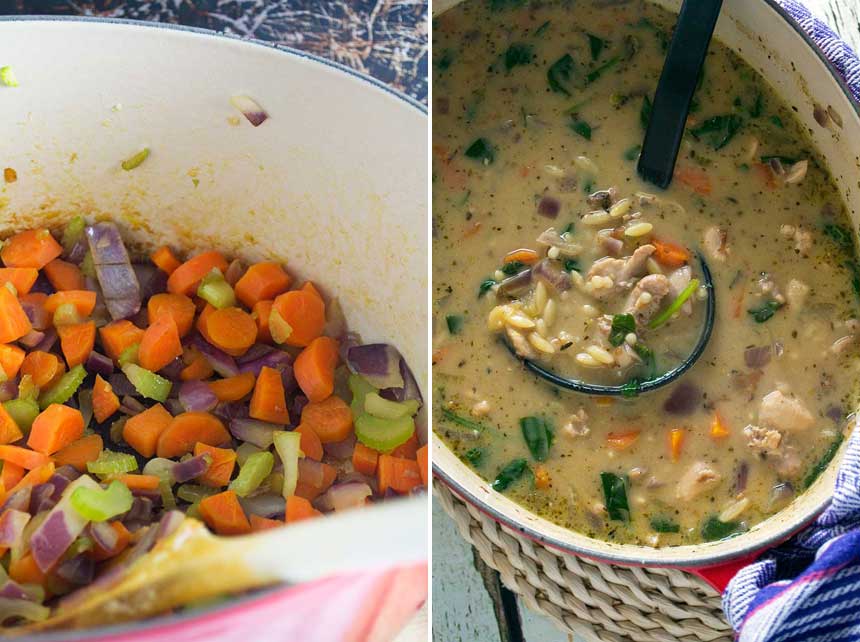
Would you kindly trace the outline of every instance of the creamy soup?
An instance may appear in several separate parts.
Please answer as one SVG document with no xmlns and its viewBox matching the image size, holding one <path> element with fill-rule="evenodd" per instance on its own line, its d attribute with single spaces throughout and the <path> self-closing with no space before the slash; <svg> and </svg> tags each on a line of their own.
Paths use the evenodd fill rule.
<svg viewBox="0 0 860 642">
<path fill-rule="evenodd" d="M 656 546 L 686 544 L 735 536 L 779 510 L 810 485 L 832 459 L 856 400 L 859 279 L 852 228 L 825 162 L 812 147 L 794 112 L 750 66 L 718 42 L 712 44 L 693 103 L 672 186 L 663 192 L 637 178 L 636 162 L 674 18 L 648 3 L 467 1 L 439 16 L 434 29 L 433 181 L 435 430 L 441 439 L 494 487 L 544 517 L 597 538 Z M 702 332 L 707 291 L 699 255 L 712 271 L 717 322 L 703 357 L 675 383 L 641 395 L 638 387 L 683 362 Z M 526 372 L 513 353 L 570 378 L 624 387 L 621 397 L 590 397 L 558 389 Z"/>
</svg>

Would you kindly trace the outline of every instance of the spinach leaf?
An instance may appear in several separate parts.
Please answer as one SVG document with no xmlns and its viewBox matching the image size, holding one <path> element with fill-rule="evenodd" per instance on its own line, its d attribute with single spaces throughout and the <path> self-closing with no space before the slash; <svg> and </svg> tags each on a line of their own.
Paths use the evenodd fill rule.
<svg viewBox="0 0 860 642">
<path fill-rule="evenodd" d="M 715 516 L 711 516 L 705 520 L 701 528 L 701 535 L 704 541 L 712 541 L 724 539 L 739 534 L 738 528 L 739 522 L 722 522 Z"/>
<path fill-rule="evenodd" d="M 587 140 L 591 140 L 592 133 L 592 129 L 590 125 L 583 120 L 575 119 L 569 125 L 573 131 Z"/>
<path fill-rule="evenodd" d="M 835 224 L 825 224 L 823 229 L 826 235 L 830 237 L 842 248 L 846 250 L 852 251 L 854 246 L 852 234 L 848 228 Z"/>
<path fill-rule="evenodd" d="M 559 234 L 563 236 L 564 235 L 568 233 L 572 233 L 574 230 L 574 223 L 570 221 L 565 227 L 560 230 Z"/>
<path fill-rule="evenodd" d="M 690 130 L 690 133 L 697 139 L 703 140 L 714 149 L 718 150 L 726 146 L 740 129 L 743 123 L 742 119 L 738 116 L 733 114 L 715 116 L 706 120 L 700 125 Z"/>
<path fill-rule="evenodd" d="M 680 526 L 673 520 L 669 518 L 661 516 L 651 518 L 650 523 L 651 527 L 655 532 L 664 533 L 676 533 L 680 532 Z"/>
<path fill-rule="evenodd" d="M 624 152 L 623 156 L 625 160 L 632 161 L 637 159 L 641 151 L 641 145 L 637 144 L 629 148 Z"/>
<path fill-rule="evenodd" d="M 546 461 L 554 438 L 554 432 L 550 423 L 545 419 L 532 416 L 520 418 L 520 426 L 525 441 L 534 459 L 541 462 Z"/>
<path fill-rule="evenodd" d="M 753 118 L 757 118 L 762 115 L 763 109 L 763 97 L 761 93 L 757 93 L 755 100 L 752 106 L 749 111 L 749 116 Z"/>
<path fill-rule="evenodd" d="M 509 8 L 515 8 L 523 5 L 526 0 L 489 0 L 489 6 L 490 10 L 495 12 L 503 10 Z"/>
<path fill-rule="evenodd" d="M 514 67 L 527 65 L 534 59 L 534 54 L 531 45 L 520 43 L 513 43 L 506 51 L 504 55 L 504 62 L 506 71 L 510 72 Z"/>
<path fill-rule="evenodd" d="M 565 259 L 563 266 L 565 270 L 569 272 L 573 271 L 580 272 L 580 267 L 578 261 L 574 259 Z"/>
<path fill-rule="evenodd" d="M 626 482 L 625 478 L 609 472 L 601 472 L 600 475 L 606 508 L 610 519 L 619 521 L 628 522 L 630 518 L 630 511 L 627 497 Z"/>
<path fill-rule="evenodd" d="M 488 429 L 487 427 L 482 424 L 461 416 L 446 408 L 441 408 L 441 413 L 444 418 L 456 424 L 470 429 L 480 433 Z"/>
<path fill-rule="evenodd" d="M 495 279 L 488 278 L 481 282 L 478 291 L 478 298 L 483 297 L 496 283 Z"/>
<path fill-rule="evenodd" d="M 495 158 L 495 152 L 491 143 L 487 140 L 483 138 L 478 138 L 466 149 L 464 153 L 466 157 L 480 161 L 485 164 L 492 164 Z"/>
<path fill-rule="evenodd" d="M 785 127 L 780 117 L 776 115 L 774 115 L 770 117 L 770 119 L 771 123 L 775 125 L 777 127 L 781 129 Z"/>
<path fill-rule="evenodd" d="M 477 447 L 473 447 L 464 453 L 463 458 L 467 461 L 474 467 L 480 466 L 483 462 L 484 457 L 486 453 L 483 448 Z"/>
<path fill-rule="evenodd" d="M 656 363 L 656 359 L 653 351 L 642 342 L 638 342 L 632 347 L 636 353 L 643 361 L 648 373 L 647 376 L 648 380 L 654 379 L 657 374 Z"/>
<path fill-rule="evenodd" d="M 548 20 L 538 27 L 533 34 L 534 37 L 538 37 L 544 34 L 551 24 L 551 21 Z"/>
<path fill-rule="evenodd" d="M 571 91 L 569 87 L 572 79 L 574 68 L 574 62 L 571 54 L 565 54 L 549 67 L 547 73 L 547 79 L 549 86 L 553 92 L 561 93 L 567 96 L 571 96 Z"/>
<path fill-rule="evenodd" d="M 463 316 L 459 315 L 446 315 L 446 321 L 449 332 L 453 335 L 459 334 L 462 329 L 464 322 Z"/>
<path fill-rule="evenodd" d="M 525 264 L 519 261 L 512 261 L 507 263 L 502 266 L 501 271 L 506 275 L 511 276 L 517 274 L 525 268 Z"/>
<path fill-rule="evenodd" d="M 599 58 L 601 53 L 608 42 L 595 35 L 588 33 L 587 36 L 589 43 L 590 51 L 592 60 L 595 61 Z"/>
<path fill-rule="evenodd" d="M 621 393 L 623 397 L 628 399 L 638 397 L 640 390 L 640 382 L 638 378 L 634 378 L 622 385 L 622 389 Z"/>
<path fill-rule="evenodd" d="M 640 122 L 643 129 L 647 129 L 650 119 L 653 105 L 651 100 L 649 96 L 645 95 L 643 98 L 643 102 L 640 111 Z"/>
<path fill-rule="evenodd" d="M 440 57 L 437 62 L 437 69 L 441 71 L 445 71 L 450 67 L 454 60 L 454 55 L 452 51 L 447 49 L 442 52 Z"/>
<path fill-rule="evenodd" d="M 776 301 L 767 301 L 757 308 L 749 309 L 748 312 L 756 323 L 763 323 L 769 320 L 775 313 L 779 309 L 784 305 Z"/>
<path fill-rule="evenodd" d="M 594 69 L 586 75 L 586 83 L 590 84 L 599 79 L 602 74 L 612 68 L 619 62 L 620 58 L 616 56 L 610 59 L 602 65 Z"/>
<path fill-rule="evenodd" d="M 523 458 L 519 458 L 513 460 L 501 469 L 492 483 L 492 488 L 498 492 L 502 492 L 506 490 L 515 482 L 520 479 L 528 468 L 527 461 Z"/>
<path fill-rule="evenodd" d="M 826 469 L 835 456 L 844 438 L 840 432 L 822 456 L 810 469 L 804 477 L 802 481 L 802 489 L 805 490 L 811 486 L 815 481 Z"/>
<path fill-rule="evenodd" d="M 636 326 L 634 317 L 630 314 L 617 314 L 613 316 L 609 338 L 610 344 L 617 347 L 623 344 L 628 333 L 635 333 Z"/>
</svg>

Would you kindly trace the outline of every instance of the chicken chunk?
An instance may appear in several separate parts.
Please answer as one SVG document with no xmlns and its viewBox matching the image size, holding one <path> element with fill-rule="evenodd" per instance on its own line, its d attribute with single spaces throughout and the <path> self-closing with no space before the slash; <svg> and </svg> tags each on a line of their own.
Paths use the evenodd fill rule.
<svg viewBox="0 0 860 642">
<path fill-rule="evenodd" d="M 769 455 L 777 452 L 782 441 L 782 435 L 779 431 L 750 424 L 743 429 L 744 434 L 748 440 L 748 447 L 755 452 L 759 454 Z"/>
<path fill-rule="evenodd" d="M 586 286 L 594 298 L 606 299 L 631 287 L 635 279 L 645 273 L 648 258 L 656 251 L 654 245 L 646 244 L 637 248 L 631 256 L 619 259 L 608 257 L 601 258 L 593 263 L 586 277 Z"/>
<path fill-rule="evenodd" d="M 506 333 L 516 354 L 523 358 L 529 359 L 533 359 L 536 357 L 536 353 L 524 335 L 518 331 L 510 327 L 506 327 Z"/>
<path fill-rule="evenodd" d="M 809 285 L 797 279 L 791 279 L 787 285 L 785 297 L 791 310 L 795 312 L 799 311 L 803 306 L 810 291 Z"/>
<path fill-rule="evenodd" d="M 662 274 L 652 274 L 644 277 L 638 282 L 628 296 L 624 309 L 625 313 L 633 315 L 639 325 L 643 325 L 648 322 L 653 315 L 659 308 L 662 301 L 670 290 L 670 280 Z"/>
<path fill-rule="evenodd" d="M 815 424 L 815 418 L 799 399 L 784 394 L 778 390 L 774 390 L 766 395 L 762 400 L 759 411 L 758 421 L 761 426 L 789 432 L 808 430 Z"/>
<path fill-rule="evenodd" d="M 713 261 L 724 262 L 728 259 L 729 249 L 727 243 L 727 232 L 715 226 L 711 226 L 705 230 L 703 244 L 708 255 Z"/>
<path fill-rule="evenodd" d="M 690 282 L 692 277 L 692 269 L 688 264 L 673 271 L 668 275 L 669 285 L 669 294 L 672 300 L 676 299 L 687 286 Z M 688 316 L 692 313 L 692 302 L 689 298 L 681 307 L 681 312 Z"/>
<path fill-rule="evenodd" d="M 569 416 L 567 420 L 562 427 L 562 433 L 569 437 L 580 437 L 588 435 L 590 431 L 588 424 L 588 416 L 584 408 L 581 407 L 577 412 Z"/>
<path fill-rule="evenodd" d="M 676 489 L 676 495 L 678 499 L 686 502 L 690 501 L 703 492 L 717 485 L 722 479 L 721 475 L 711 466 L 703 462 L 697 461 L 691 465 L 685 473 L 681 476 Z"/>
</svg>

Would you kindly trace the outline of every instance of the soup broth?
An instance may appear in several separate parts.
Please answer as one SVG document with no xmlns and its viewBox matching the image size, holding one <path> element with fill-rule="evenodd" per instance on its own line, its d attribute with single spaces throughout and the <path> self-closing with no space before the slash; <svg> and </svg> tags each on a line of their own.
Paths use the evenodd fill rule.
<svg viewBox="0 0 860 642">
<path fill-rule="evenodd" d="M 853 231 L 834 182 L 793 112 L 757 72 L 717 40 L 712 43 L 692 107 L 671 187 L 663 192 L 639 180 L 635 164 L 675 17 L 647 2 L 517 2 L 468 0 L 438 17 L 434 31 L 433 205 L 435 429 L 440 438 L 498 490 L 554 522 L 600 539 L 657 546 L 688 544 L 737 535 L 785 506 L 809 485 L 833 457 L 856 401 L 858 277 Z M 706 296 L 698 253 L 712 270 L 717 321 L 705 355 L 678 382 L 652 393 L 638 395 L 638 384 L 674 367 L 687 356 L 701 333 Z M 624 397 L 598 399 L 559 390 L 527 373 L 506 346 L 568 377 L 626 387 Z"/>
</svg>

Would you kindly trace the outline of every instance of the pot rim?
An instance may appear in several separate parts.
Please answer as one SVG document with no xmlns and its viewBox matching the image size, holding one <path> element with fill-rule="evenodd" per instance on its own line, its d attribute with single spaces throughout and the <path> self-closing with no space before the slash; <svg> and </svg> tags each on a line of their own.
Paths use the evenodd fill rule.
<svg viewBox="0 0 860 642">
<path fill-rule="evenodd" d="M 186 35 L 214 38 L 229 44 L 237 44 L 270 51 L 283 55 L 288 58 L 305 60 L 322 65 L 344 74 L 390 96 L 416 110 L 427 118 L 429 110 L 425 104 L 370 75 L 324 57 L 288 46 L 202 28 L 170 23 L 161 23 L 119 18 L 92 16 L 25 15 L 0 16 L 0 31 L 6 23 L 60 23 L 130 27 L 136 29 L 164 30 L 176 32 L 181 36 Z M 294 590 L 301 588 L 302 584 L 294 585 L 277 584 L 227 599 L 220 603 L 191 608 L 186 611 L 113 625 L 82 629 L 63 630 L 16 636 L 22 642 L 68 642 L 90 640 L 96 641 L 105 638 L 116 639 L 124 635 L 160 632 L 167 635 L 174 627 L 185 625 L 194 620 L 206 618 L 212 614 L 253 607 L 269 600 L 276 600 Z"/>
<path fill-rule="evenodd" d="M 433 466 L 433 475 L 448 487 L 455 495 L 498 523 L 523 536 L 550 549 L 596 561 L 628 566 L 646 566 L 693 571 L 753 558 L 788 539 L 814 521 L 830 504 L 831 493 L 826 494 L 819 504 L 811 506 L 793 520 L 773 529 L 773 533 L 760 540 L 753 540 L 741 547 L 726 551 L 709 550 L 726 541 L 741 541 L 745 534 L 728 540 L 674 547 L 670 550 L 689 549 L 689 553 L 669 559 L 659 558 L 660 549 L 631 545 L 618 545 L 619 551 L 602 551 L 586 544 L 573 543 L 545 533 L 540 529 L 510 518 L 503 510 L 482 499 L 434 461 Z M 860 103 L 855 98 L 845 79 L 815 42 L 776 0 L 761 0 L 783 21 L 787 23 L 828 70 L 831 78 L 843 93 L 854 112 L 860 117 Z M 829 466 L 830 470 L 841 461 L 847 438 Z M 571 529 L 565 529 L 578 535 L 585 541 L 603 544 L 602 540 L 589 538 Z M 525 508 L 522 509 L 537 517 L 540 523 L 548 521 Z M 648 556 L 649 550 L 657 554 Z M 854 429 L 860 429 L 858 424 Z"/>
</svg>

